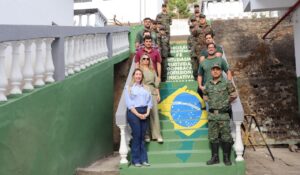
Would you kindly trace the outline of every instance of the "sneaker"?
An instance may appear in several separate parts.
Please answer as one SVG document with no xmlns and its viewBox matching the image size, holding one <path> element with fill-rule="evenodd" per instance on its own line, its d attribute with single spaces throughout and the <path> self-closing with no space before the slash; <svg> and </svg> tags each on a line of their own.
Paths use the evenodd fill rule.
<svg viewBox="0 0 300 175">
<path fill-rule="evenodd" d="M 157 141 L 157 142 L 162 143 L 163 143 L 163 139 L 162 138 L 158 138 Z"/>
<path fill-rule="evenodd" d="M 145 142 L 150 142 L 150 138 L 145 138 Z"/>
<path fill-rule="evenodd" d="M 137 167 L 141 167 L 143 166 L 139 163 L 135 163 L 137 164 L 133 164 L 133 166 Z M 143 164 L 144 166 L 144 163 Z"/>
<path fill-rule="evenodd" d="M 142 165 L 145 166 L 150 166 L 150 164 L 146 162 L 143 162 Z"/>
</svg>

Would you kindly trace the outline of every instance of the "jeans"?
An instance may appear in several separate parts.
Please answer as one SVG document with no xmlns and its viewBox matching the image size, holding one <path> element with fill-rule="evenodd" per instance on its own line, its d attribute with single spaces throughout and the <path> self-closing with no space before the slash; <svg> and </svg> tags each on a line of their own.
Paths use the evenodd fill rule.
<svg viewBox="0 0 300 175">
<path fill-rule="evenodd" d="M 139 118 L 129 110 L 128 109 L 127 119 L 132 131 L 131 150 L 131 156 L 132 156 L 131 160 L 132 164 L 142 163 L 144 162 L 148 162 L 148 159 L 147 152 L 144 139 L 148 125 L 148 118 L 144 120 L 142 120 Z M 136 110 L 141 114 L 145 114 L 147 111 L 147 107 L 136 107 Z"/>
</svg>

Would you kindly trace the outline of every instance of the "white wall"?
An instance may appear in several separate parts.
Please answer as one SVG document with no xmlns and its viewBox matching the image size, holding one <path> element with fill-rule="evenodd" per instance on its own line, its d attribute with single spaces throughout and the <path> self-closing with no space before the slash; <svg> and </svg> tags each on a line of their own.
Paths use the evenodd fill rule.
<svg viewBox="0 0 300 175">
<path fill-rule="evenodd" d="M 51 25 L 52 21 L 59 25 L 65 26 L 68 25 L 68 26 L 73 25 L 73 0 L 0 0 L 0 24 L 4 24 L 35 25 Z"/>
<path fill-rule="evenodd" d="M 74 5 L 74 9 L 75 9 L 98 8 L 108 20 L 108 22 L 112 22 L 113 16 L 116 15 L 117 19 L 121 22 L 126 23 L 128 22 L 133 23 L 140 22 L 143 18 L 148 17 L 153 18 L 153 20 L 160 11 L 161 11 L 161 7 L 163 0 L 93 0 L 93 2 L 89 3 L 75 3 Z"/>
</svg>

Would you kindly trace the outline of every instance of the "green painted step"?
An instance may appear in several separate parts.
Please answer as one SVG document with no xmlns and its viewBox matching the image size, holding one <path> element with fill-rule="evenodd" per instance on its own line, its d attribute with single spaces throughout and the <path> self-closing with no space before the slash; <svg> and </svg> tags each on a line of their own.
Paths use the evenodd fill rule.
<svg viewBox="0 0 300 175">
<path fill-rule="evenodd" d="M 150 163 L 156 163 L 154 164 L 161 163 L 184 163 L 201 162 L 205 162 L 211 158 L 211 150 L 209 149 L 200 149 L 196 150 L 182 150 L 162 151 L 149 151 L 148 154 L 148 159 Z M 219 149 L 219 156 L 221 163 L 223 159 L 223 153 L 222 149 Z M 235 156 L 233 152 L 231 155 L 231 161 L 235 163 Z"/>
<path fill-rule="evenodd" d="M 201 162 L 205 162 L 210 159 L 211 155 L 211 154 L 210 150 L 206 149 L 202 150 L 183 150 L 163 151 L 155 151 L 157 152 L 152 151 L 148 152 L 148 159 L 150 163 L 152 162 L 156 164 L 159 163 L 184 163 Z"/>
<path fill-rule="evenodd" d="M 160 123 L 161 129 L 173 129 L 174 127 L 174 125 L 171 120 L 160 120 Z M 197 121 L 199 120 L 194 120 Z M 200 120 L 202 120 L 201 118 Z"/>
<path fill-rule="evenodd" d="M 182 139 L 199 138 L 207 138 L 208 130 L 207 128 L 197 128 L 199 129 L 195 129 L 195 131 L 191 136 L 187 136 L 178 130 L 176 129 L 165 129 L 161 130 L 162 135 L 164 139 Z"/>
<path fill-rule="evenodd" d="M 169 151 L 178 150 L 183 148 L 196 150 L 198 149 L 202 150 L 205 149 L 209 149 L 209 140 L 206 138 L 198 138 L 196 139 L 164 139 L 164 141 L 162 144 L 157 142 L 153 141 L 148 144 L 147 145 L 147 150 L 151 152 L 152 151 Z"/>
<path fill-rule="evenodd" d="M 208 166 L 203 162 L 200 163 L 196 162 L 194 163 L 167 163 L 153 164 L 152 163 L 150 167 L 145 167 L 139 168 L 131 166 L 124 165 L 120 167 L 121 171 L 120 170 L 120 175 L 245 175 L 245 164 L 240 162 L 236 163 L 231 166 L 226 166 L 222 163 L 216 165 L 212 165 Z"/>
</svg>

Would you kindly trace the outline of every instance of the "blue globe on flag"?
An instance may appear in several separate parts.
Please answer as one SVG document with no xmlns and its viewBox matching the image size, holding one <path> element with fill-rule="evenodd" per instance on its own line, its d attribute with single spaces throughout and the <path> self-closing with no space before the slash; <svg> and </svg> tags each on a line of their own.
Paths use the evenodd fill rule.
<svg viewBox="0 0 300 175">
<path fill-rule="evenodd" d="M 175 123 L 183 127 L 191 127 L 197 124 L 201 118 L 202 112 L 202 106 L 198 98 L 195 96 L 189 93 L 182 93 L 178 95 L 177 95 L 173 101 L 171 109 L 171 115 Z"/>
</svg>

